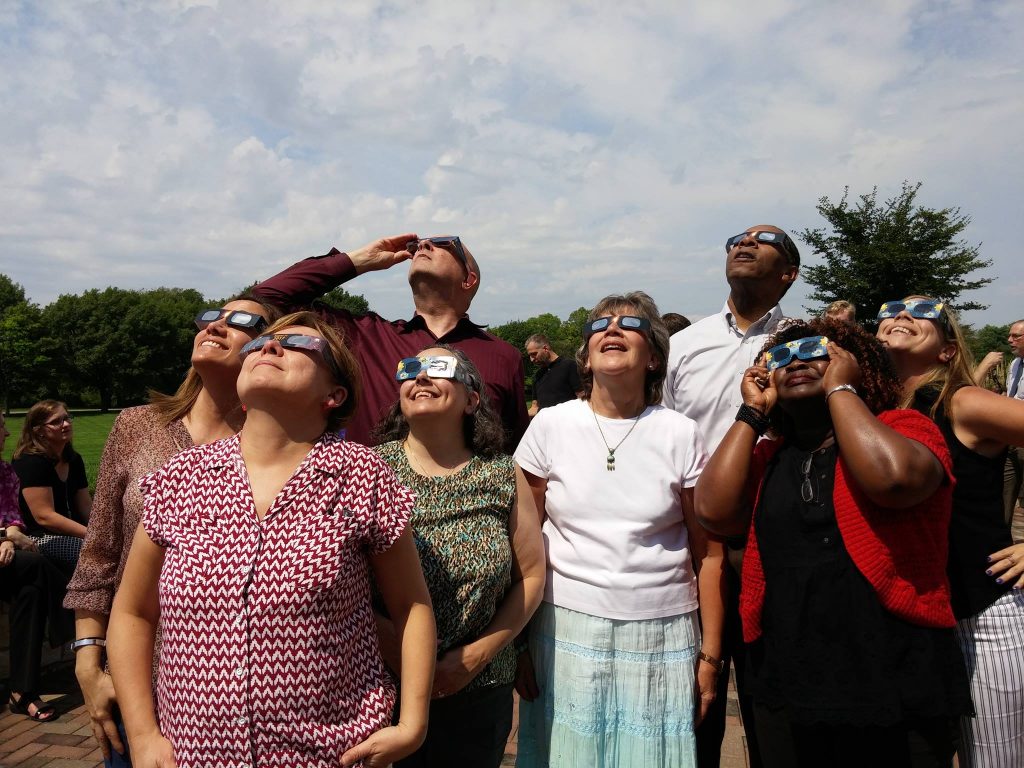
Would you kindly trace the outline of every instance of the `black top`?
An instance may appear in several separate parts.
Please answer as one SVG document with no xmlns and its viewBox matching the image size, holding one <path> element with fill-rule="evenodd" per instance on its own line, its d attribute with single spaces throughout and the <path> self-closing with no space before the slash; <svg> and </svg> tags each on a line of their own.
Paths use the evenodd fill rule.
<svg viewBox="0 0 1024 768">
<path fill-rule="evenodd" d="M 892 725 L 913 717 L 954 717 L 971 710 L 966 673 L 953 630 L 922 627 L 902 620 L 885 610 L 870 583 L 857 569 L 842 540 L 834 510 L 833 490 L 837 452 L 835 445 L 812 454 L 788 443 L 779 450 L 767 469 L 755 523 L 766 583 L 761 639 L 749 646 L 752 678 L 750 687 L 756 703 L 775 709 L 785 709 L 792 722 L 807 724 L 822 723 L 847 726 Z M 813 455 L 809 478 L 813 499 L 806 503 L 801 496 L 802 466 L 808 456 Z"/>
<path fill-rule="evenodd" d="M 37 454 L 25 454 L 11 462 L 18 476 L 21 488 L 40 487 L 48 487 L 53 491 L 54 510 L 64 517 L 82 522 L 72 510 L 73 498 L 80 489 L 89 487 L 83 459 L 77 452 L 71 451 L 67 481 L 61 481 L 57 473 L 55 462 L 46 456 Z M 21 515 L 26 525 L 26 533 L 30 535 L 41 535 L 47 532 L 35 521 L 24 499 L 23 493 L 19 491 L 19 502 Z"/>
<path fill-rule="evenodd" d="M 539 369 L 536 373 L 534 379 L 534 392 L 538 408 L 550 407 L 576 398 L 581 386 L 578 368 L 575 362 L 563 357 L 559 357 L 547 366 Z"/>
<path fill-rule="evenodd" d="M 986 457 L 966 447 L 955 436 L 952 425 L 940 405 L 933 420 L 944 436 L 951 455 L 956 483 L 953 493 L 952 517 L 950 524 L 950 546 L 947 572 L 950 580 L 953 612 L 958 620 L 975 615 L 989 606 L 1009 590 L 1013 581 L 997 585 L 994 577 L 986 574 L 988 555 L 1013 545 L 1010 527 L 1006 524 L 1002 495 L 1006 450 L 993 457 Z M 937 395 L 936 391 L 917 391 L 913 408 L 928 416 Z"/>
</svg>

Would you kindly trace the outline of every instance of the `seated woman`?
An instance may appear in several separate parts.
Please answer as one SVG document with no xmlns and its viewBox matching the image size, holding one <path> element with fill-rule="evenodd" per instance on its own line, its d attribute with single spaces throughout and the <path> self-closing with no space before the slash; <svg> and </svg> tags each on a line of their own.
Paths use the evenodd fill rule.
<svg viewBox="0 0 1024 768">
<path fill-rule="evenodd" d="M 913 296 L 881 306 L 877 337 L 886 347 L 903 387 L 903 404 L 931 417 L 943 433 L 951 453 L 956 480 L 950 525 L 948 574 L 952 591 L 952 608 L 957 621 L 957 636 L 967 664 L 976 716 L 961 720 L 962 736 L 959 754 L 961 768 L 1024 765 L 1024 543 L 1014 545 L 1004 514 L 1002 494 L 1003 470 L 1008 445 L 1024 445 L 1024 402 L 992 393 L 974 384 L 971 355 L 955 317 L 942 303 L 927 297 Z"/>
<path fill-rule="evenodd" d="M 514 454 L 531 487 L 542 515 L 547 551 L 547 578 L 544 601 L 530 625 L 529 656 L 521 655 L 521 705 L 517 765 L 604 768 L 695 766 L 695 728 L 715 696 L 720 657 L 724 586 L 722 544 L 709 538 L 692 513 L 692 488 L 706 458 L 699 430 L 691 419 L 659 405 L 667 367 L 668 335 L 655 303 L 642 291 L 604 298 L 590 313 L 584 328 L 585 341 L 577 355 L 583 387 L 583 398 L 540 410 Z M 537 672 L 532 680 L 527 665 Z"/>
<path fill-rule="evenodd" d="M 77 563 L 90 514 L 91 502 L 84 462 L 72 446 L 73 422 L 65 404 L 56 400 L 43 400 L 33 405 L 26 414 L 21 435 L 13 454 L 12 463 L 21 485 L 19 501 L 21 515 L 26 524 L 26 532 L 36 543 L 40 551 L 70 577 Z"/>
<path fill-rule="evenodd" d="M 424 738 L 436 643 L 430 602 L 408 524 L 413 498 L 371 449 L 338 439 L 335 432 L 348 419 L 358 403 L 359 371 L 337 332 L 306 311 L 286 316 L 244 347 L 237 392 L 248 413 L 240 434 L 184 451 L 142 481 L 143 514 L 113 606 L 108 637 L 111 670 L 136 768 L 175 764 L 180 768 L 250 764 L 325 768 L 346 765 L 383 766 L 414 751 Z M 388 727 L 396 692 L 379 654 L 369 588 L 371 568 L 400 638 L 402 718 Z M 154 638 L 158 621 L 163 639 L 158 672 L 159 724 L 153 700 L 152 665 Z"/>
<path fill-rule="evenodd" d="M 747 368 L 741 383 L 743 407 L 696 485 L 696 511 L 703 524 L 723 536 L 749 532 L 742 576 L 740 609 L 750 660 L 750 684 L 762 761 L 769 768 L 838 765 L 950 766 L 953 752 L 956 718 L 970 709 L 964 666 L 955 642 L 945 567 L 952 482 L 949 453 L 937 428 L 914 410 L 893 410 L 900 398 L 899 384 L 883 349 L 871 336 L 851 324 L 819 319 L 792 325 L 775 335 L 766 347 L 766 364 Z M 778 439 L 757 441 L 770 426 Z"/>
<path fill-rule="evenodd" d="M 411 524 L 434 607 L 438 630 L 437 658 L 427 740 L 417 752 L 396 764 L 396 768 L 423 766 L 500 766 L 511 727 L 516 656 L 512 642 L 540 603 L 544 580 L 544 555 L 535 503 L 522 473 L 502 450 L 504 435 L 501 423 L 490 405 L 478 370 L 462 351 L 438 344 L 400 362 L 396 378 L 401 381 L 400 398 L 377 428 L 377 438 L 385 442 L 376 449 L 402 482 L 417 494 Z M 379 615 L 381 646 L 392 669 L 401 669 L 391 621 Z"/>
<path fill-rule="evenodd" d="M 240 350 L 278 316 L 276 311 L 243 297 L 200 312 L 194 320 L 197 328 L 191 353 L 191 366 L 181 386 L 172 396 L 151 392 L 151 404 L 120 411 L 105 445 L 97 478 L 96 493 L 85 542 L 65 600 L 65 606 L 76 611 L 76 675 L 93 723 L 93 732 L 108 768 L 130 766 L 123 741 L 123 731 L 102 645 L 106 636 L 110 610 L 142 512 L 142 497 L 138 481 L 184 449 L 232 435 L 240 429 L 245 415 L 237 396 L 236 381 L 242 362 Z"/>
<path fill-rule="evenodd" d="M 35 542 L 23 533 L 24 525 L 18 507 L 18 479 L 10 464 L 0 461 L 0 597 L 11 604 L 9 623 L 10 696 L 8 707 L 12 713 L 25 715 L 40 722 L 50 722 L 58 716 L 52 704 L 44 704 L 36 693 L 39 689 L 42 647 L 48 623 L 50 644 L 57 647 L 72 637 L 70 615 L 60 607 L 67 578 L 47 559 L 38 553 Z M 9 433 L 6 428 L 4 415 L 0 414 L 0 452 Z"/>
</svg>

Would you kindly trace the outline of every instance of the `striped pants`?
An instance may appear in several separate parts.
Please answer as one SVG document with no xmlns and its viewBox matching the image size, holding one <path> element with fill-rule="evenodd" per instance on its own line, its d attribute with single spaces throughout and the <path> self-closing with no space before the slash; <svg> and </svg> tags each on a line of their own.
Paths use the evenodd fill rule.
<svg viewBox="0 0 1024 768">
<path fill-rule="evenodd" d="M 957 637 L 964 655 L 976 713 L 974 718 L 965 717 L 961 720 L 962 743 L 958 753 L 960 768 L 1021 768 L 1024 764 L 1024 590 L 1011 590 L 979 614 L 957 622 Z"/>
</svg>

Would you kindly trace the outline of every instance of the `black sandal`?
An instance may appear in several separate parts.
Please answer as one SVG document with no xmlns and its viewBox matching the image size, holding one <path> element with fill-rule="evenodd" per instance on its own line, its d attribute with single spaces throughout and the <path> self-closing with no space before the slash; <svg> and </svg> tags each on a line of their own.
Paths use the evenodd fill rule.
<svg viewBox="0 0 1024 768">
<path fill-rule="evenodd" d="M 16 701 L 15 692 L 10 692 L 8 709 L 11 713 L 24 715 L 38 722 L 52 722 L 59 716 L 54 705 L 43 702 L 35 693 L 21 693 Z M 30 708 L 35 705 L 35 712 L 30 712 Z"/>
</svg>

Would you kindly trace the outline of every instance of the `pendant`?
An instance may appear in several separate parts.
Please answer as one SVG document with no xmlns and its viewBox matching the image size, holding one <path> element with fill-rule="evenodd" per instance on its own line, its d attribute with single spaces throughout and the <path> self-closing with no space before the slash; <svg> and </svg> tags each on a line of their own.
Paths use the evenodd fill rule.
<svg viewBox="0 0 1024 768">
<path fill-rule="evenodd" d="M 614 450 L 610 450 L 606 460 L 606 471 L 615 471 L 615 465 Z"/>
</svg>

